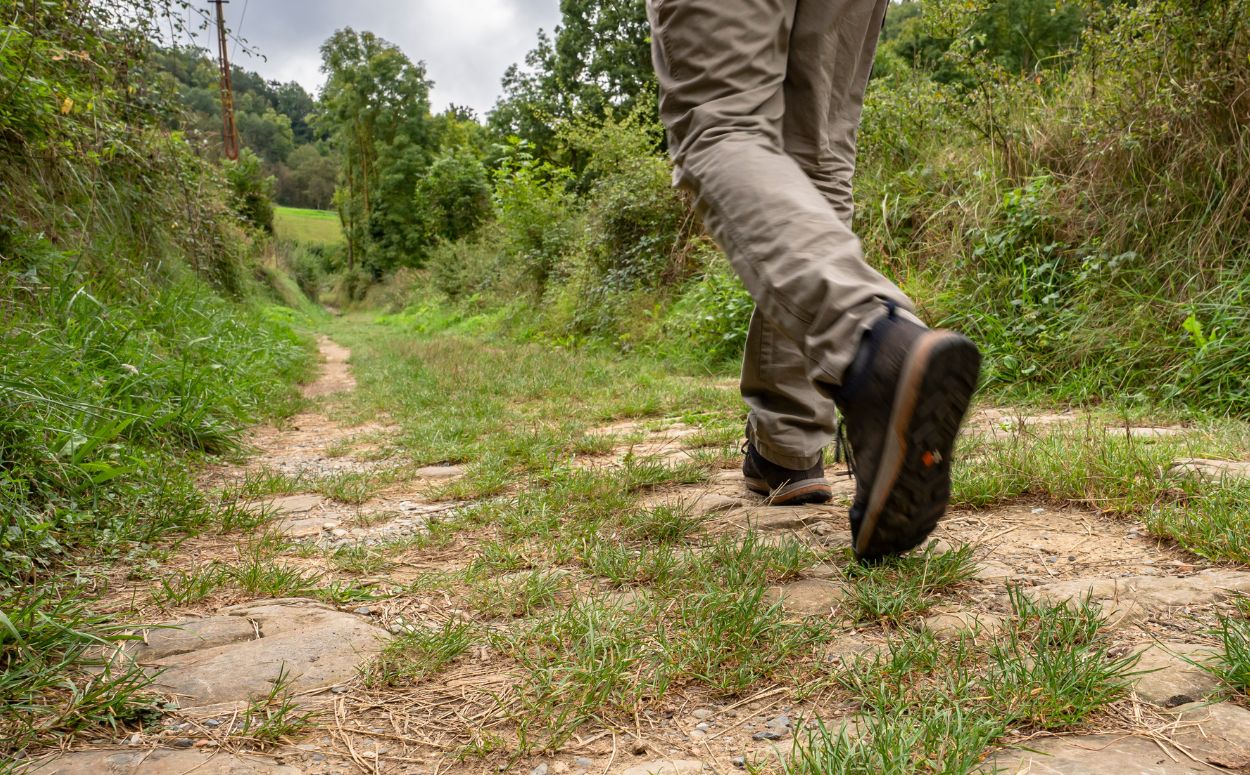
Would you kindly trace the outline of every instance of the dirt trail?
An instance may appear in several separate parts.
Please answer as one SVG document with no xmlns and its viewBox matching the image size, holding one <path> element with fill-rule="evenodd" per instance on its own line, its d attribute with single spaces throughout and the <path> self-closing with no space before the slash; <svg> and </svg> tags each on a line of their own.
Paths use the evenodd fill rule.
<svg viewBox="0 0 1250 775">
<path fill-rule="evenodd" d="M 137 629 L 145 638 L 123 656 L 159 672 L 155 687 L 177 698 L 178 709 L 145 734 L 48 759 L 27 771 L 42 773 L 258 773 L 461 773 L 497 771 L 479 759 L 456 760 L 468 727 L 483 729 L 503 720 L 497 699 L 513 681 L 507 662 L 486 646 L 476 646 L 450 667 L 412 691 L 365 689 L 359 673 L 395 634 L 473 615 L 442 591 L 405 588 L 423 572 L 464 568 L 476 551 L 460 539 L 416 551 L 395 539 L 424 533 L 430 521 L 466 505 L 439 499 L 437 489 L 464 473 L 454 466 L 399 471 L 383 492 L 354 505 L 312 490 L 267 500 L 277 514 L 271 525 L 292 542 L 279 556 L 287 566 L 307 573 L 324 571 L 327 550 L 385 546 L 390 563 L 364 572 L 381 601 L 327 603 L 301 597 L 269 599 L 236 591 L 184 606 L 142 606 L 146 625 L 177 624 L 176 628 Z M 1208 657 L 1215 642 L 1206 634 L 1231 592 L 1250 592 L 1250 573 L 1211 567 L 1148 536 L 1142 526 L 1082 509 L 1024 502 L 987 510 L 952 512 L 933 537 L 940 547 L 973 546 L 978 575 L 952 600 L 917 623 L 943 639 L 971 629 L 990 635 L 1009 612 L 1008 582 L 1047 600 L 1094 598 L 1110 610 L 1119 652 L 1145 651 L 1133 696 L 1094 734 L 1033 740 L 1028 747 L 1044 753 L 1004 752 L 995 761 L 1009 773 L 1184 773 L 1250 769 L 1250 711 L 1226 702 L 1198 707 L 1219 685 L 1189 661 Z M 779 684 L 730 701 L 678 693 L 664 713 L 643 713 L 632 728 L 586 727 L 553 755 L 524 757 L 508 770 L 534 774 L 743 772 L 743 762 L 787 753 L 798 725 L 828 711 L 819 693 L 797 701 L 791 687 Z M 383 419 L 349 428 L 327 417 L 324 403 L 355 387 L 345 347 L 321 339 L 322 374 L 305 392 L 321 406 L 278 428 L 258 429 L 250 439 L 258 453 L 246 464 L 211 471 L 212 486 L 237 482 L 261 469 L 308 482 L 389 467 L 388 450 L 396 431 Z M 770 541 L 793 537 L 820 550 L 848 546 L 844 507 L 854 485 L 838 476 L 835 503 L 820 507 L 770 508 L 746 491 L 736 470 L 723 470 L 702 484 L 662 489 L 648 496 L 650 504 L 677 503 L 708 518 L 703 527 L 710 536 L 755 531 Z M 301 709 L 317 712 L 311 728 L 259 755 L 240 745 L 250 701 L 271 691 L 281 672 L 283 689 Z M 678 462 L 697 453 L 698 431 L 676 422 L 656 431 L 631 422 L 601 429 L 628 442 L 607 453 L 586 456 L 578 465 L 613 466 L 628 454 Z M 832 616 L 847 597 L 846 583 L 835 569 L 819 565 L 771 591 L 791 616 Z M 187 541 L 170 567 L 190 570 L 218 558 L 239 558 L 245 536 Z M 882 646 L 880 636 L 849 626 L 821 657 L 834 663 Z M 971 432 L 993 435 L 1021 419 L 991 409 L 972 419 Z M 579 595 L 628 595 L 581 578 L 572 587 Z M 1024 419 L 1038 426 L 1070 419 L 1055 415 Z M 139 583 L 124 591 L 135 601 L 151 591 Z M 1169 433 L 1151 427 L 1143 435 Z"/>
</svg>

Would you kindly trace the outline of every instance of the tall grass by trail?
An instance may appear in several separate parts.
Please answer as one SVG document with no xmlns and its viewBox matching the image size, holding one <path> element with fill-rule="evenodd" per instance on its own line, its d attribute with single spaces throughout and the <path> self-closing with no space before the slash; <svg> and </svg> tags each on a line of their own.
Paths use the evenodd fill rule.
<svg viewBox="0 0 1250 775">
<path fill-rule="evenodd" d="M 183 134 L 169 132 L 170 94 L 149 68 L 149 42 L 178 21 L 162 2 L 87 3 L 54 0 L 5 6 L 0 59 L 0 330 L 0 772 L 33 746 L 66 743 L 76 732 L 133 721 L 152 707 L 142 674 L 108 670 L 100 656 L 129 636 L 95 609 L 94 597 L 107 588 L 109 564 L 123 563 L 131 579 L 155 572 L 172 554 L 171 541 L 183 535 L 240 524 L 240 509 L 205 496 L 194 485 L 191 469 L 201 456 L 237 450 L 242 428 L 252 419 L 291 412 L 298 399 L 293 384 L 309 365 L 307 346 L 289 324 L 297 313 L 272 307 L 259 279 L 264 238 L 248 215 L 259 203 L 243 169 L 205 159 Z"/>
</svg>

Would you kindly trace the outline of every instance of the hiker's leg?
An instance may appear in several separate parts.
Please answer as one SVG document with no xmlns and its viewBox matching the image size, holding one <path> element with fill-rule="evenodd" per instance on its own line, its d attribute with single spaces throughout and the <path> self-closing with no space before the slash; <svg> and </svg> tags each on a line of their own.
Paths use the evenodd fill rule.
<svg viewBox="0 0 1250 775">
<path fill-rule="evenodd" d="M 799 1 L 794 32 L 791 36 L 789 62 L 785 86 L 786 112 L 783 141 L 786 152 L 794 158 L 848 228 L 853 216 L 852 181 L 856 163 L 856 136 L 860 121 L 864 97 L 888 0 L 838 0 L 830 3 Z"/>
<path fill-rule="evenodd" d="M 752 422 L 759 445 L 784 465 L 813 464 L 831 429 L 833 405 L 810 386 L 813 381 L 837 385 L 864 331 L 884 313 L 883 299 L 910 308 L 904 295 L 862 260 L 859 242 L 793 156 L 786 153 L 781 126 L 789 121 L 786 93 L 793 56 L 790 39 L 798 40 L 798 50 L 815 58 L 834 53 L 834 24 L 846 9 L 865 4 L 864 0 L 833 0 L 823 17 L 802 7 L 805 0 L 652 0 L 649 5 L 657 76 L 660 81 L 660 112 L 668 131 L 678 182 L 692 190 L 705 220 L 759 306 L 744 369 L 744 393 L 752 407 Z M 788 358 L 791 364 L 775 371 L 767 365 Z M 778 341 L 776 356 L 763 354 L 764 347 Z M 794 351 L 804 355 L 804 361 L 794 362 Z M 819 104 L 828 109 L 828 95 Z"/>
<path fill-rule="evenodd" d="M 790 43 L 784 91 L 786 109 L 783 124 L 783 145 L 849 229 L 853 216 L 852 179 L 855 167 L 856 139 L 864 94 L 888 0 L 852 3 L 821 3 L 799 0 Z M 791 468 L 810 463 L 835 430 L 833 401 L 809 379 L 803 352 L 757 312 L 752 318 L 742 376 L 742 395 L 751 409 L 747 434 L 765 456 Z M 800 457 L 784 458 L 767 440 L 775 439 L 780 447 L 804 452 Z"/>
<path fill-rule="evenodd" d="M 810 379 L 807 360 L 797 345 L 770 323 L 757 308 L 751 317 L 741 375 L 741 393 L 750 410 L 747 423 L 747 437 L 765 458 L 786 468 L 804 470 L 814 465 L 833 434 L 835 413 L 832 399 L 817 389 Z"/>
</svg>

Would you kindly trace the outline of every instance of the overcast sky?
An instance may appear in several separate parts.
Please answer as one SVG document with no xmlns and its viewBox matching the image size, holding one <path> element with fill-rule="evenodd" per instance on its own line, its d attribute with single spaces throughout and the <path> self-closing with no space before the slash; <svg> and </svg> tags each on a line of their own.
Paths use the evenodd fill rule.
<svg viewBox="0 0 1250 775">
<path fill-rule="evenodd" d="M 349 26 L 357 30 L 368 30 L 399 46 L 413 61 L 425 61 L 429 77 L 435 82 L 431 106 L 438 112 L 451 103 L 470 106 L 482 114 L 492 107 L 500 91 L 500 79 L 508 65 L 520 61 L 536 42 L 536 32 L 540 27 L 549 31 L 559 22 L 559 0 L 231 0 L 226 7 L 228 28 L 239 31 L 249 44 L 267 57 L 267 62 L 238 50 L 233 59 L 236 64 L 278 81 L 296 80 L 314 93 L 321 84 L 319 45 L 337 29 Z M 199 44 L 216 51 L 211 30 L 199 35 Z"/>
</svg>

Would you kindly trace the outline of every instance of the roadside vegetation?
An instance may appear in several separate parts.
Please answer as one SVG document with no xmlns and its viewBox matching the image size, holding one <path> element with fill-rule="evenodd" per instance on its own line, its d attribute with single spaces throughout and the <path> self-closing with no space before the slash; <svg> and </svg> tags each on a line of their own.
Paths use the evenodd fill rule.
<svg viewBox="0 0 1250 775">
<path fill-rule="evenodd" d="M 0 5 L 0 297 L 0 693 L 0 736 L 9 750 L 92 726 L 135 719 L 153 707 L 143 691 L 146 679 L 132 672 L 102 671 L 102 647 L 128 637 L 121 625 L 91 612 L 90 595 L 111 563 L 121 562 L 141 572 L 168 558 L 170 536 L 227 529 L 237 509 L 197 490 L 191 465 L 205 455 L 239 454 L 241 432 L 251 421 L 284 416 L 299 406 L 293 384 L 309 372 L 309 344 L 291 328 L 299 312 L 274 306 L 277 296 L 257 262 L 263 247 L 253 175 L 246 163 L 219 165 L 201 158 L 186 141 L 159 128 L 173 102 L 146 79 L 155 8 L 145 3 L 100 4 L 56 2 Z"/>
</svg>

